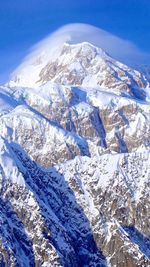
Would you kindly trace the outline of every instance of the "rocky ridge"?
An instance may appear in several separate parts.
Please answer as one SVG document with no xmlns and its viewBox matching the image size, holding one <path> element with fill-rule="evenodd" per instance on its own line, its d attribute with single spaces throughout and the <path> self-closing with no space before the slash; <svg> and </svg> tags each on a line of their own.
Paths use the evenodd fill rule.
<svg viewBox="0 0 150 267">
<path fill-rule="evenodd" d="M 150 171 L 150 159 L 149 155 L 150 145 L 149 130 L 150 132 L 149 78 L 143 73 L 117 62 L 104 52 L 88 43 L 74 45 L 64 44 L 61 48 L 59 47 L 56 54 L 45 59 L 45 55 L 41 55 L 28 64 L 23 66 L 7 85 L 0 87 L 0 186 L 1 194 L 0 198 L 1 214 L 0 222 L 1 226 L 0 239 L 0 266 L 66 266 L 110 266 L 115 267 L 150 266 L 149 212 L 150 208 L 149 197 Z"/>
</svg>

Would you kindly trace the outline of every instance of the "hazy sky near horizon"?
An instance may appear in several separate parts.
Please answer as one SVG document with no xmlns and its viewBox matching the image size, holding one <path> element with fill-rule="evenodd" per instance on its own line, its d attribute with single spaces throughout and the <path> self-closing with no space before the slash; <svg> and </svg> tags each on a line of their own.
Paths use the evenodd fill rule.
<svg viewBox="0 0 150 267">
<path fill-rule="evenodd" d="M 145 53 L 150 53 L 150 0 L 74 0 L 1 0 L 0 3 L 0 83 L 7 80 L 11 71 L 15 69 L 28 52 L 31 46 L 38 42 L 49 34 L 65 24 L 72 23 L 87 23 L 109 32 L 123 39 L 129 40 L 136 45 L 139 49 Z"/>
</svg>

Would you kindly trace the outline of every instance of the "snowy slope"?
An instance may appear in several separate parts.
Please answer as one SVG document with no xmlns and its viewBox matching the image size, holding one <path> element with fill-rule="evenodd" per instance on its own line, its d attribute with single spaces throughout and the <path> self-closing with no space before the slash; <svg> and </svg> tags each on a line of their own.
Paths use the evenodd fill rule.
<svg viewBox="0 0 150 267">
<path fill-rule="evenodd" d="M 0 266 L 19 267 L 41 266 L 46 267 L 57 266 L 74 267 L 99 266 L 124 267 L 141 266 L 146 267 L 150 266 L 149 213 L 150 208 L 149 197 L 150 173 L 150 108 L 149 95 L 150 87 L 148 75 L 142 71 L 135 70 L 113 59 L 102 50 L 85 42 L 74 45 L 66 43 L 49 52 L 43 50 L 41 54 L 36 54 L 22 65 L 7 84 L 0 88 L 0 208 Z"/>
<path fill-rule="evenodd" d="M 2 166 L 2 181 L 3 187 L 1 191 L 2 200 L 7 208 L 2 214 L 7 222 L 4 225 L 4 218 L 1 222 L 5 231 L 1 233 L 3 250 L 1 252 L 3 256 L 3 260 L 11 267 L 14 261 L 22 266 L 87 266 L 98 266 L 114 266 L 114 262 L 118 267 L 121 263 L 123 266 L 149 266 L 150 252 L 148 248 L 150 243 L 147 237 L 149 230 L 145 217 L 149 210 L 148 196 L 149 172 L 150 157 L 148 153 L 141 153 L 114 155 L 108 155 L 90 158 L 86 157 L 76 157 L 73 161 L 69 161 L 65 164 L 58 165 L 45 171 L 40 168 L 33 162 L 28 157 L 21 147 L 11 144 L 9 145 L 4 143 L 3 148 L 13 160 L 17 166 L 17 170 L 14 175 L 17 180 L 12 179 Z M 18 245 L 22 247 L 22 256 L 18 257 Z M 23 182 L 19 182 L 19 175 L 23 176 L 26 186 Z M 17 233 L 21 232 L 21 238 L 17 242 Z M 113 241 L 117 243 L 112 247 Z M 27 249 L 31 254 L 26 254 Z M 13 167 L 9 163 L 8 168 Z M 145 207 L 144 211 L 139 207 Z M 9 211 L 12 214 L 10 218 Z M 8 245 L 5 245 L 5 239 Z"/>
<path fill-rule="evenodd" d="M 149 146 L 150 116 L 149 117 L 150 107 L 148 102 L 132 98 L 119 96 L 111 92 L 106 92 L 100 89 L 64 86 L 49 82 L 44 85 L 36 89 L 15 87 L 11 88 L 2 88 L 1 92 L 11 99 L 11 103 L 15 103 L 14 108 L 8 108 L 0 119 L 1 135 L 4 138 L 8 138 L 13 142 L 19 143 L 29 154 L 32 158 L 42 165 L 49 166 L 73 158 L 77 155 L 99 155 L 110 152 L 132 152 L 136 151 L 149 150 Z"/>
<path fill-rule="evenodd" d="M 101 49 L 94 46 L 85 42 L 80 44 L 72 45 L 66 43 L 60 46 L 56 46 L 55 51 L 51 50 L 48 55 L 46 52 L 45 47 L 41 48 L 42 51 L 40 55 L 33 56 L 19 67 L 13 75 L 9 85 L 13 86 L 32 87 L 37 87 L 43 84 L 48 81 L 51 81 L 62 84 L 76 86 L 103 88 L 110 91 L 117 92 L 119 91 L 121 94 L 128 95 L 128 94 L 137 98 L 144 100 L 146 96 L 145 90 L 150 88 L 149 82 L 143 74 L 115 60 L 108 55 Z"/>
</svg>

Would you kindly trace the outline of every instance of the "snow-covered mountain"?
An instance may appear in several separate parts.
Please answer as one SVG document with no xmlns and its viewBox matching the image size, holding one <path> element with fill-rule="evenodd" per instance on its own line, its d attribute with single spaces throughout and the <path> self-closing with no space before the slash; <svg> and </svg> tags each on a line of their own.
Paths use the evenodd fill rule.
<svg viewBox="0 0 150 267">
<path fill-rule="evenodd" d="M 24 62 L 15 72 L 8 83 L 0 88 L 0 203 L 1 210 L 0 225 L 0 266 L 18 267 L 38 266 L 42 267 L 61 266 L 70 267 L 95 266 L 128 267 L 141 266 L 146 267 L 150 266 L 150 249 L 149 224 L 150 204 L 149 199 L 150 171 L 150 86 L 149 77 L 142 68 L 137 71 L 115 60 L 101 49 L 85 42 L 77 44 L 64 43 L 47 52 L 47 48 Z"/>
<path fill-rule="evenodd" d="M 38 56 L 36 54 L 32 56 L 21 65 L 12 76 L 12 80 L 8 84 L 12 86 L 34 87 L 38 87 L 49 81 L 66 85 L 74 86 L 91 87 L 95 87 L 108 89 L 112 88 L 113 90 L 120 91 L 127 94 L 136 96 L 137 98 L 136 92 L 138 87 L 138 92 L 137 92 L 142 99 L 145 97 L 144 91 L 140 89 L 149 88 L 149 83 L 143 74 L 115 60 L 105 53 L 103 50 L 92 45 L 89 43 L 86 42 L 78 44 L 72 45 L 66 43 L 62 45 L 54 47 L 56 48 L 51 50 L 48 55 L 47 50 L 42 50 Z"/>
</svg>

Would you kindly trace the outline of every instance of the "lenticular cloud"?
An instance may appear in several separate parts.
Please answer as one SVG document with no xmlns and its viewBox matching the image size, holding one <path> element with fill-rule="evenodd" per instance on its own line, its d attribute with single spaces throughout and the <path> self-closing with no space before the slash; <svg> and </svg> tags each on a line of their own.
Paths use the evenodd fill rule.
<svg viewBox="0 0 150 267">
<path fill-rule="evenodd" d="M 59 43 L 67 42 L 73 44 L 81 42 L 89 42 L 96 46 L 100 47 L 112 56 L 118 60 L 131 65 L 149 63 L 150 61 L 150 55 L 147 54 L 143 52 L 139 49 L 131 42 L 127 40 L 124 40 L 102 29 L 86 24 L 76 23 L 74 24 L 69 24 L 62 27 L 48 37 L 48 38 L 44 41 L 48 43 L 49 41 L 55 43 L 55 41 Z"/>
<path fill-rule="evenodd" d="M 24 60 L 23 65 L 31 62 L 36 60 L 36 57 L 43 53 L 49 58 L 54 54 L 56 49 L 64 43 L 66 42 L 70 44 L 74 44 L 84 42 L 89 42 L 92 44 L 101 48 L 111 56 L 117 60 L 134 67 L 140 64 L 148 64 L 150 61 L 150 55 L 143 52 L 131 42 L 127 40 L 124 40 L 108 32 L 96 27 L 87 24 L 75 23 L 73 24 L 69 24 L 62 27 L 48 36 L 42 41 L 37 44 L 33 47 L 32 46 L 31 52 L 28 57 Z"/>
</svg>

